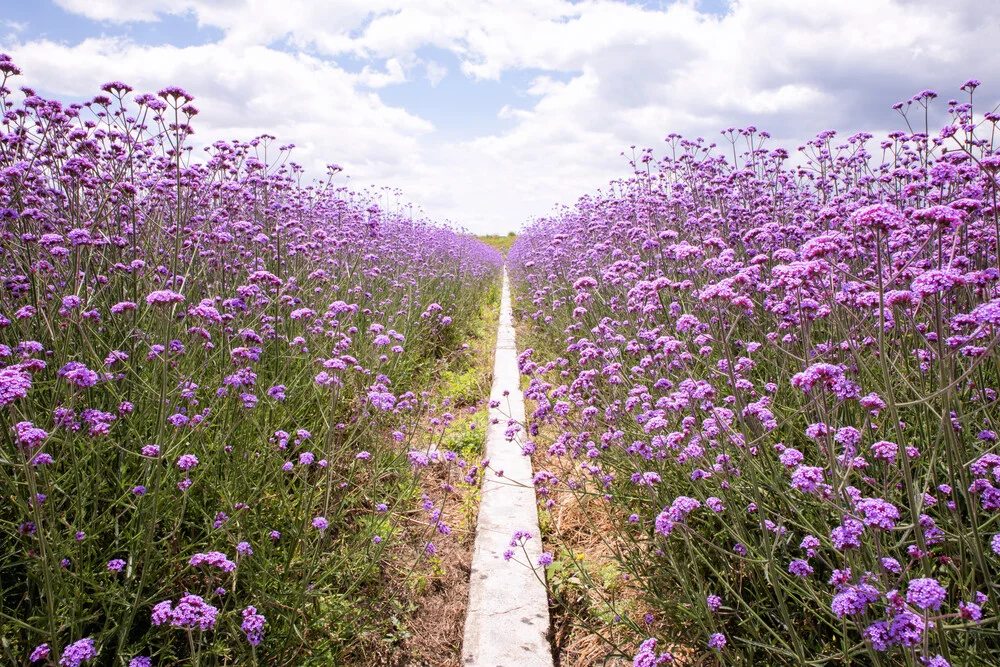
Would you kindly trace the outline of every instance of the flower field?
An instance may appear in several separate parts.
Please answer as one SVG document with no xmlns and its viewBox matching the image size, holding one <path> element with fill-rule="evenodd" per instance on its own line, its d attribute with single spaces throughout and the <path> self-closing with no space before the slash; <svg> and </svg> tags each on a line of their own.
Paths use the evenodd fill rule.
<svg viewBox="0 0 1000 667">
<path fill-rule="evenodd" d="M 339 167 L 330 165 L 328 183 L 308 185 L 285 147 L 266 135 L 248 142 L 215 141 L 199 156 L 192 148 L 193 99 L 179 87 L 139 95 L 115 81 L 86 104 L 63 104 L 14 87 L 19 69 L 6 55 L 0 58 L 0 280 L 0 664 L 65 665 L 362 664 L 370 636 L 385 637 L 395 626 L 397 586 L 451 532 L 421 483 L 429 464 L 450 469 L 459 480 L 475 485 L 480 469 L 449 451 L 428 450 L 454 416 L 428 389 L 437 361 L 457 352 L 499 277 L 502 255 L 461 232 L 404 216 L 379 193 L 353 192 L 334 184 Z"/>
<path fill-rule="evenodd" d="M 534 477 L 541 506 L 549 509 L 550 589 L 557 602 L 570 576 L 588 603 L 576 609 L 574 623 L 606 641 L 605 655 L 629 656 L 637 667 L 664 663 L 757 664 L 985 665 L 999 662 L 1000 480 L 997 421 L 1000 237 L 998 114 L 973 109 L 973 80 L 947 106 L 951 122 L 939 132 L 925 126 L 935 94 L 927 90 L 898 107 L 906 127 L 880 141 L 864 133 L 843 140 L 825 131 L 794 156 L 766 146 L 767 135 L 753 128 L 725 131 L 721 148 L 671 135 L 662 160 L 645 151 L 632 159 L 632 175 L 521 232 L 508 257 L 525 348 L 519 359 L 534 408 L 522 447 L 546 467 Z M 605 578 L 602 583 L 577 548 L 575 534 L 555 528 L 562 505 L 570 505 L 599 533 Z"/>
<path fill-rule="evenodd" d="M 479 480 L 505 474 L 483 461 L 492 346 L 504 263 L 511 278 L 527 423 L 493 421 L 533 464 L 542 535 L 515 531 L 503 559 L 522 561 L 533 538 L 545 545 L 532 567 L 546 581 L 557 664 L 865 665 L 942 667 L 1000 663 L 1000 349 L 1000 112 L 976 109 L 975 79 L 944 105 L 928 90 L 897 106 L 904 129 L 880 138 L 823 132 L 793 155 L 754 127 L 723 131 L 721 146 L 670 134 L 662 159 L 649 150 L 633 154 L 625 177 L 515 234 L 480 236 L 411 215 L 395 193 L 342 187 L 337 164 L 317 183 L 274 137 L 206 143 L 193 134 L 198 110 L 181 87 L 144 95 L 113 81 L 85 103 L 62 103 L 17 86 L 19 66 L 0 57 L 0 663 L 51 666 L 458 664 Z M 567 635 L 599 657 L 571 664 Z M 928 120 L 943 105 L 950 121 L 939 131 Z"/>
</svg>

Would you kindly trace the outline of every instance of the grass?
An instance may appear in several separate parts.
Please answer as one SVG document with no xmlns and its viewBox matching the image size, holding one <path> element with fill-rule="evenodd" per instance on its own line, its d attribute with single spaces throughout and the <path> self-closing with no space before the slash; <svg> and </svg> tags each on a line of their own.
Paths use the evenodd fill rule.
<svg viewBox="0 0 1000 667">
<path fill-rule="evenodd" d="M 465 483 L 462 470 L 438 466 L 431 469 L 434 483 L 425 485 L 427 495 L 441 511 L 442 521 L 452 528 L 451 538 L 437 542 L 438 552 L 434 557 L 423 560 L 408 582 L 400 582 L 398 589 L 407 591 L 399 597 L 399 631 L 394 642 L 384 646 L 380 656 L 384 664 L 397 664 L 459 667 L 470 571 L 479 503 L 479 486 Z M 478 313 L 467 321 L 460 349 L 442 359 L 434 368 L 433 395 L 445 398 L 433 416 L 441 419 L 446 412 L 454 416 L 452 420 L 433 429 L 433 439 L 439 452 L 453 451 L 471 466 L 476 466 L 484 454 L 488 398 L 491 385 L 496 330 L 499 313 L 500 287 L 497 280 L 484 296 Z M 432 427 L 429 414 L 422 426 Z M 413 536 L 419 540 L 420 530 L 415 530 Z"/>
<path fill-rule="evenodd" d="M 505 235 L 482 235 L 478 236 L 478 240 L 503 253 L 505 256 L 517 239 L 517 234 L 513 231 Z"/>
</svg>

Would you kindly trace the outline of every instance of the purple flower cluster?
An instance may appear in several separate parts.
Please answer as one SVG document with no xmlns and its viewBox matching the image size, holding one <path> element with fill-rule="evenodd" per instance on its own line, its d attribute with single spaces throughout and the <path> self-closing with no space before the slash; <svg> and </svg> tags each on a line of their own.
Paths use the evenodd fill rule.
<svg viewBox="0 0 1000 667">
<path fill-rule="evenodd" d="M 842 138 L 830 129 L 800 147 L 796 158 L 755 127 L 726 129 L 722 144 L 670 134 L 663 159 L 650 150 L 633 152 L 630 172 L 610 190 L 598 192 L 529 225 L 507 254 L 524 348 L 518 359 L 529 407 L 524 433 L 508 428 L 508 437 L 567 482 L 560 500 L 545 495 L 539 506 L 556 516 L 561 502 L 587 514 L 590 525 L 607 526 L 616 561 L 650 602 L 653 614 L 697 630 L 705 641 L 724 636 L 747 663 L 766 663 L 780 652 L 798 661 L 855 659 L 850 649 L 864 638 L 874 650 L 917 647 L 927 664 L 949 655 L 966 663 L 999 661 L 1000 652 L 970 638 L 968 627 L 991 613 L 973 597 L 994 579 L 988 555 L 1000 554 L 994 523 L 1000 508 L 1000 458 L 993 419 L 1000 397 L 995 338 L 1000 321 L 1000 234 L 996 201 L 1000 194 L 1000 112 L 972 110 L 975 81 L 946 103 L 948 124 L 939 134 L 926 125 L 936 93 L 924 91 L 896 107 L 907 127 L 880 140 L 865 132 Z M 705 590 L 727 590 L 725 612 L 707 603 Z M 614 593 L 607 586 L 601 602 L 614 606 Z M 551 541 L 580 539 L 557 530 Z M 769 655 L 762 637 L 782 647 Z"/>
<path fill-rule="evenodd" d="M 405 534 L 414 503 L 409 490 L 447 467 L 447 498 L 478 482 L 482 469 L 431 448 L 454 418 L 440 393 L 428 390 L 426 367 L 459 351 L 472 360 L 465 337 L 475 329 L 501 272 L 502 255 L 460 229 L 421 218 L 380 190 L 351 188 L 332 164 L 321 186 L 274 136 L 214 141 L 194 134 L 192 96 L 176 86 L 141 95 L 122 82 L 110 81 L 91 99 L 61 102 L 14 83 L 20 71 L 7 55 L 0 55 L 0 415 L 5 507 L 13 513 L 0 522 L 0 571 L 18 571 L 3 595 L 21 601 L 10 610 L 12 650 L 38 645 L 33 660 L 54 660 L 65 640 L 31 628 L 87 628 L 98 642 L 118 636 L 112 659 L 145 666 L 147 620 L 120 597 L 130 578 L 185 597 L 155 606 L 156 625 L 214 628 L 214 601 L 225 594 L 219 578 L 242 600 L 266 600 L 279 590 L 306 601 L 349 590 L 347 605 L 403 582 L 359 583 L 373 572 L 409 570 L 388 566 L 401 552 L 383 548 L 390 537 Z M 311 630 L 312 618 L 280 604 L 267 617 L 282 633 L 256 648 L 224 638 L 234 663 L 272 662 Z M 264 617 L 249 607 L 243 625 L 251 645 L 259 644 Z M 426 511 L 437 534 L 450 534 L 437 498 Z M 316 558 L 333 570 L 318 579 L 299 563 Z M 178 651 L 206 655 L 205 647 L 180 642 Z M 342 663 L 347 644 L 331 649 L 330 661 Z M 418 561 L 439 548 L 423 539 Z M 360 557 L 373 568 L 364 574 L 349 565 Z M 156 654 L 183 661 L 191 656 L 158 649 Z M 233 560 L 217 550 L 223 544 L 235 549 Z M 415 468 L 400 467 L 411 449 Z M 105 585 L 83 585 L 97 574 Z"/>
<path fill-rule="evenodd" d="M 186 628 L 196 628 L 203 631 L 214 629 L 218 612 L 217 608 L 207 603 L 199 596 L 191 594 L 184 594 L 175 607 L 170 599 L 153 606 L 151 614 L 151 621 L 154 626 L 168 624 L 175 627 Z"/>
</svg>

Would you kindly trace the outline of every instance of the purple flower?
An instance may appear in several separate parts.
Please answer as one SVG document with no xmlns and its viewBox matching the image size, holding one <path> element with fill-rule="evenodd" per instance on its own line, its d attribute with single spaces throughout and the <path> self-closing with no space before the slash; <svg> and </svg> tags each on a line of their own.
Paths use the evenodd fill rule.
<svg viewBox="0 0 1000 667">
<path fill-rule="evenodd" d="M 914 579 L 909 582 L 906 596 L 907 602 L 913 604 L 922 609 L 928 609 L 939 610 L 946 597 L 946 589 L 942 587 L 938 581 L 932 578 L 919 578 Z"/>
<path fill-rule="evenodd" d="M 642 642 L 637 653 L 634 657 L 633 662 L 633 667 L 654 667 L 661 664 L 674 662 L 672 655 L 668 652 L 657 654 L 656 649 L 657 640 L 654 638 L 649 638 Z"/>
<path fill-rule="evenodd" d="M 978 623 L 982 620 L 982 611 L 980 605 L 972 602 L 963 602 L 965 601 L 959 603 L 959 613 L 961 617 L 966 620 L 971 620 Z"/>
<path fill-rule="evenodd" d="M 95 648 L 93 639 L 85 638 L 71 644 L 64 649 L 60 660 L 59 665 L 63 667 L 78 667 L 84 662 L 97 657 L 97 652 Z"/>
<path fill-rule="evenodd" d="M 185 454 L 180 456 L 177 461 L 177 467 L 184 471 L 188 471 L 200 464 L 198 458 L 192 454 Z"/>
<path fill-rule="evenodd" d="M 39 453 L 32 459 L 31 464 L 32 466 L 36 467 L 53 463 L 54 459 L 47 453 L 43 452 Z"/>
<path fill-rule="evenodd" d="M 553 557 L 551 553 L 547 552 L 543 552 L 538 559 L 538 564 L 542 566 L 547 566 L 553 564 Z"/>
<path fill-rule="evenodd" d="M 880 460 L 891 461 L 895 460 L 898 454 L 898 444 L 888 441 L 880 441 L 875 443 L 871 447 L 871 449 L 875 458 Z"/>
<path fill-rule="evenodd" d="M 184 594 L 174 608 L 170 599 L 153 606 L 151 620 L 153 625 L 158 626 L 169 622 L 170 626 L 185 628 L 197 628 L 203 630 L 213 629 L 218 611 L 215 607 L 207 603 L 198 595 Z"/>
<path fill-rule="evenodd" d="M 864 524 L 867 526 L 880 528 L 884 530 L 893 530 L 897 522 L 900 518 L 899 510 L 892 504 L 880 498 L 865 498 L 857 503 L 857 509 L 863 514 L 864 520 Z"/>
<path fill-rule="evenodd" d="M 868 584 L 861 584 L 856 586 L 849 586 L 845 588 L 832 599 L 831 608 L 835 615 L 839 617 L 863 613 L 869 604 L 876 601 L 880 596 L 878 591 Z"/>
<path fill-rule="evenodd" d="M 152 667 L 153 664 L 151 658 L 144 656 L 135 656 L 129 663 L 128 667 Z"/>
<path fill-rule="evenodd" d="M 841 525 L 831 531 L 831 538 L 834 548 L 841 551 L 853 548 L 859 548 L 861 545 L 859 537 L 864 533 L 864 525 L 859 521 L 850 517 L 845 516 Z"/>
<path fill-rule="evenodd" d="M 64 378 L 67 382 L 80 388 L 86 388 L 93 387 L 97 382 L 99 378 L 98 374 L 88 368 L 83 364 L 79 362 L 69 362 L 58 371 L 58 376 Z"/>
<path fill-rule="evenodd" d="M 792 474 L 791 486 L 804 493 L 812 493 L 818 490 L 824 479 L 824 473 L 822 468 L 810 466 L 803 466 L 799 465 Z"/>
<path fill-rule="evenodd" d="M 675 522 L 683 521 L 689 513 L 701 507 L 701 503 L 696 499 L 684 496 L 679 496 L 672 503 L 668 511 L 669 519 Z"/>
<path fill-rule="evenodd" d="M 721 633 L 713 633 L 710 638 L 708 643 L 708 647 L 714 649 L 718 650 L 722 650 L 727 644 L 727 640 L 725 636 Z"/>
<path fill-rule="evenodd" d="M 706 599 L 706 603 L 709 609 L 714 612 L 718 611 L 721 607 L 723 602 L 720 596 L 714 595 L 709 595 Z"/>
<path fill-rule="evenodd" d="M 7 405 L 20 398 L 26 397 L 28 391 L 31 387 L 31 377 L 18 366 L 12 366 L 0 369 L 0 407 Z"/>
<path fill-rule="evenodd" d="M 786 467 L 792 468 L 800 464 L 804 458 L 801 452 L 793 448 L 786 448 L 779 456 L 780 462 Z"/>
<path fill-rule="evenodd" d="M 894 574 L 898 574 L 902 572 L 902 568 L 900 564 L 896 559 L 889 557 L 885 557 L 881 559 L 882 567 L 887 571 Z"/>
<path fill-rule="evenodd" d="M 211 552 L 194 554 L 189 560 L 190 565 L 196 567 L 203 565 L 214 566 L 226 572 L 232 572 L 236 567 L 236 563 L 228 559 L 224 553 L 213 551 Z"/>
<path fill-rule="evenodd" d="M 112 559 L 107 564 L 107 570 L 117 572 L 121 572 L 127 563 L 121 559 Z"/>
<path fill-rule="evenodd" d="M 890 638 L 889 625 L 883 621 L 878 621 L 868 626 L 863 633 L 865 639 L 871 643 L 873 648 L 877 651 L 886 651 L 894 641 Z"/>
<path fill-rule="evenodd" d="M 790 574 L 800 577 L 805 578 L 813 574 L 814 570 L 806 560 L 798 559 L 792 561 L 789 565 L 788 570 Z"/>
<path fill-rule="evenodd" d="M 249 556 L 253 554 L 253 551 L 250 544 L 244 541 L 237 544 L 236 549 L 237 552 L 244 556 Z"/>
<path fill-rule="evenodd" d="M 159 290 L 149 293 L 146 297 L 146 301 L 148 305 L 161 304 L 181 303 L 185 301 L 184 296 L 171 290 Z"/>
<path fill-rule="evenodd" d="M 32 652 L 29 657 L 30 662 L 36 662 L 44 659 L 48 657 L 51 652 L 47 643 L 43 643 L 36 647 Z"/>
<path fill-rule="evenodd" d="M 241 628 L 247 637 L 247 640 L 251 645 L 256 646 L 260 644 L 263 638 L 263 629 L 266 619 L 262 614 L 258 614 L 256 607 L 249 606 L 242 611 L 243 620 Z"/>
<path fill-rule="evenodd" d="M 922 662 L 924 663 L 926 667 L 951 667 L 949 662 L 942 656 L 939 654 L 931 658 L 921 658 Z"/>
<path fill-rule="evenodd" d="M 902 611 L 893 618 L 889 627 L 888 636 L 890 641 L 908 647 L 915 646 L 921 643 L 925 627 L 923 620 L 920 616 L 909 611 Z"/>
<path fill-rule="evenodd" d="M 328 528 L 329 524 L 325 517 L 317 517 L 312 520 L 311 525 L 315 528 L 320 531 L 324 531 Z"/>
</svg>

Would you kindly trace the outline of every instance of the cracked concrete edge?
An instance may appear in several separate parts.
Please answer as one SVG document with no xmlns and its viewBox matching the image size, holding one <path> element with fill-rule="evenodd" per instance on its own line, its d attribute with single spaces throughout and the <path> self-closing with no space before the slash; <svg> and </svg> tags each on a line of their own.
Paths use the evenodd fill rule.
<svg viewBox="0 0 1000 667">
<path fill-rule="evenodd" d="M 493 468 L 504 470 L 504 479 L 488 473 L 484 476 L 470 579 L 469 595 L 462 650 L 462 664 L 476 667 L 553 667 L 549 636 L 548 598 L 543 581 L 545 569 L 536 564 L 542 550 L 530 457 L 523 456 L 518 444 L 505 440 L 507 417 L 503 410 L 490 408 L 486 452 Z M 508 403 L 515 419 L 524 421 L 524 398 L 520 390 L 508 276 L 505 268 L 491 399 Z M 529 565 L 504 561 L 503 556 L 513 532 L 527 529 L 534 537 L 525 544 Z M 515 556 L 523 561 L 526 554 L 518 548 Z M 503 397 L 503 390 L 509 391 L 509 397 Z"/>
</svg>

